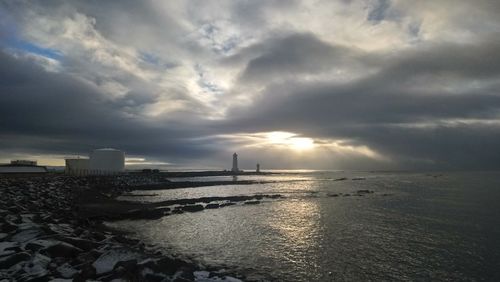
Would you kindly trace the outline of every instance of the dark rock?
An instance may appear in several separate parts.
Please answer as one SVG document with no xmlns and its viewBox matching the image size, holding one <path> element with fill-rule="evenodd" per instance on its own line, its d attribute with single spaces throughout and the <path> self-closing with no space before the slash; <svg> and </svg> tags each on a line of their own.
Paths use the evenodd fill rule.
<svg viewBox="0 0 500 282">
<path fill-rule="evenodd" d="M 98 259 L 102 254 L 103 253 L 96 250 L 91 250 L 91 251 L 79 254 L 77 257 L 75 262 L 80 264 L 85 263 L 90 261 L 94 261 Z"/>
<path fill-rule="evenodd" d="M 219 204 L 208 204 L 204 207 L 207 209 L 215 209 L 219 208 Z"/>
<path fill-rule="evenodd" d="M 1 227 L 1 231 L 7 233 L 17 230 L 17 226 L 9 222 L 4 222 L 6 223 L 3 223 Z"/>
<path fill-rule="evenodd" d="M 81 282 L 86 281 L 90 279 L 95 279 L 96 277 L 96 269 L 89 263 L 87 263 L 82 266 L 79 273 L 76 274 L 73 278 L 75 282 Z"/>
<path fill-rule="evenodd" d="M 345 177 L 341 177 L 341 178 L 334 179 L 333 181 L 343 181 L 349 179 Z"/>
<path fill-rule="evenodd" d="M 47 282 L 51 280 L 49 277 L 49 273 L 47 271 L 43 271 L 34 275 L 26 275 L 22 277 L 19 279 L 20 281 L 29 282 Z"/>
<path fill-rule="evenodd" d="M 153 273 L 149 273 L 144 276 L 144 277 L 146 281 L 156 282 L 160 282 L 164 280 L 165 278 L 165 276 L 159 274 Z"/>
<path fill-rule="evenodd" d="M 16 264 L 20 262 L 25 261 L 31 258 L 31 256 L 29 253 L 25 252 L 19 252 L 21 253 L 16 253 L 14 254 L 0 259 L 0 269 L 7 269 Z"/>
<path fill-rule="evenodd" d="M 64 242 L 60 242 L 48 247 L 41 250 L 40 253 L 50 255 L 48 256 L 55 257 L 64 257 L 69 258 L 74 257 L 83 252 L 83 250 L 72 245 Z"/>
<path fill-rule="evenodd" d="M 181 267 L 185 267 L 186 263 L 182 261 L 167 257 L 163 257 L 163 258 L 157 260 L 149 259 L 142 262 L 137 265 L 141 269 L 149 268 L 150 269 L 157 273 L 159 273 L 167 275 L 172 275 L 178 271 Z"/>
<path fill-rule="evenodd" d="M 340 195 L 338 194 L 328 194 L 329 197 L 337 197 Z"/>
<path fill-rule="evenodd" d="M 368 190 L 357 190 L 359 191 L 355 191 L 359 194 L 367 194 L 374 193 L 374 191 Z"/>
<path fill-rule="evenodd" d="M 88 251 L 95 249 L 99 244 L 95 242 L 88 240 L 75 237 L 57 236 L 56 238 L 61 241 L 65 242 L 83 250 Z"/>
<path fill-rule="evenodd" d="M 195 278 L 192 270 L 190 269 L 184 269 L 186 270 L 182 271 L 181 275 L 177 277 L 177 278 L 172 281 L 176 282 L 193 281 L 195 281 Z"/>
<path fill-rule="evenodd" d="M 229 206 L 236 205 L 236 203 L 230 202 L 226 202 L 228 203 L 223 203 L 218 206 L 223 207 Z"/>
<path fill-rule="evenodd" d="M 248 201 L 244 202 L 244 204 L 249 205 L 251 205 L 260 204 L 261 202 L 257 200 L 253 201 Z"/>
<path fill-rule="evenodd" d="M 120 261 L 115 264 L 114 270 L 115 270 L 120 267 L 122 267 L 128 272 L 134 272 L 137 268 L 137 259 L 130 259 L 132 260 Z"/>
<path fill-rule="evenodd" d="M 203 205 L 199 204 L 195 205 L 187 205 L 183 207 L 182 208 L 183 211 L 191 212 L 195 212 L 200 211 L 204 209 Z"/>
</svg>

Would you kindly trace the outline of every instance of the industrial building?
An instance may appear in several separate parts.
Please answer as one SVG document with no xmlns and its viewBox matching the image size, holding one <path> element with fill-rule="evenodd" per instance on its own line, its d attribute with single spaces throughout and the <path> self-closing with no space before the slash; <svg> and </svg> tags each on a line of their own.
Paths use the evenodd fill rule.
<svg viewBox="0 0 500 282">
<path fill-rule="evenodd" d="M 66 159 L 65 174 L 80 176 L 91 175 L 110 175 L 122 173 L 125 169 L 125 155 L 123 151 L 110 148 L 105 148 L 101 149 L 97 149 L 91 152 L 89 158 L 70 158 Z"/>
<path fill-rule="evenodd" d="M 26 160 L 13 160 L 8 164 L 4 164 L 0 165 L 0 173 L 12 174 L 19 173 L 47 173 L 47 168 L 44 166 L 38 166 L 36 161 Z"/>
</svg>

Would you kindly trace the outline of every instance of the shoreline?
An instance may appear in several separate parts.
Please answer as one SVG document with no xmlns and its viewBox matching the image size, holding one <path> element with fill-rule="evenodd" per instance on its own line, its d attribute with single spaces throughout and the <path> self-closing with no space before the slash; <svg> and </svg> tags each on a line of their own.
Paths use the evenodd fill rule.
<svg viewBox="0 0 500 282">
<path fill-rule="evenodd" d="M 276 199 L 282 196 L 269 195 L 234 197 L 227 198 L 215 197 L 194 200 L 200 200 L 206 204 L 202 206 L 191 201 L 175 201 L 147 204 L 115 200 L 117 196 L 135 189 L 137 183 L 126 185 L 127 181 L 133 182 L 150 181 L 137 175 L 120 176 L 82 177 L 74 177 L 56 174 L 42 176 L 8 177 L 0 176 L 0 193 L 3 201 L 0 205 L 1 224 L 0 233 L 0 279 L 12 279 L 20 281 L 49 281 L 53 279 L 63 279 L 57 281 L 84 281 L 88 280 L 107 281 L 118 279 L 125 281 L 219 281 L 252 281 L 242 275 L 211 267 L 204 266 L 186 258 L 182 258 L 156 250 L 155 246 L 147 246 L 139 240 L 130 238 L 130 234 L 105 226 L 104 220 L 129 219 L 159 217 L 182 212 L 194 212 L 208 208 L 222 208 L 221 203 L 242 204 L 257 204 L 265 198 Z M 175 182 L 165 182 L 170 184 L 169 189 L 175 189 Z M 186 182 L 180 182 L 183 189 L 190 185 Z M 202 182 L 194 182 L 196 187 L 202 186 Z M 149 182 L 144 185 L 162 185 Z M 231 186 L 239 183 L 230 181 Z"/>
</svg>

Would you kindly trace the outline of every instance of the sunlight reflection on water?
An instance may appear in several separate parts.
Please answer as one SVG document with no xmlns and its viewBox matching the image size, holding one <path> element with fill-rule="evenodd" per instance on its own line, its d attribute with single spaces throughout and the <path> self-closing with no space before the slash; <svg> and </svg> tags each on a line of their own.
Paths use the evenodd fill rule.
<svg viewBox="0 0 500 282">
<path fill-rule="evenodd" d="M 205 264 L 234 269 L 246 274 L 255 274 L 284 281 L 321 281 L 344 280 L 352 281 L 379 280 L 498 280 L 500 261 L 500 208 L 496 201 L 500 195 L 500 175 L 493 173 L 450 174 L 439 179 L 425 174 L 372 174 L 364 181 L 330 181 L 339 174 L 328 175 L 324 173 L 318 175 L 316 180 L 239 186 L 220 186 L 160 191 L 157 197 L 146 197 L 142 200 L 156 201 L 160 199 L 231 195 L 250 195 L 258 193 L 281 193 L 285 199 L 265 201 L 259 205 L 242 205 L 170 216 L 157 220 L 114 222 L 112 226 L 128 230 L 141 230 L 135 235 L 143 240 L 176 253 L 191 256 Z M 376 193 L 360 197 L 329 197 L 331 193 L 351 193 L 360 189 L 371 189 Z"/>
</svg>

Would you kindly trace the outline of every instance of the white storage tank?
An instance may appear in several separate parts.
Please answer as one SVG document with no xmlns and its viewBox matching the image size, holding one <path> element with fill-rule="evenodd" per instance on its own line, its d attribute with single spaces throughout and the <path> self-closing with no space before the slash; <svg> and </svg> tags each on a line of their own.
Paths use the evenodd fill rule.
<svg viewBox="0 0 500 282">
<path fill-rule="evenodd" d="M 71 175 L 81 176 L 88 175 L 89 173 L 90 164 L 90 160 L 85 158 L 75 158 L 73 159 L 65 159 L 65 165 L 66 163 L 65 169 L 65 173 Z"/>
<path fill-rule="evenodd" d="M 91 174 L 113 174 L 123 172 L 125 167 L 125 155 L 122 151 L 110 148 L 105 148 L 94 150 L 90 155 L 90 165 L 89 169 Z"/>
</svg>

